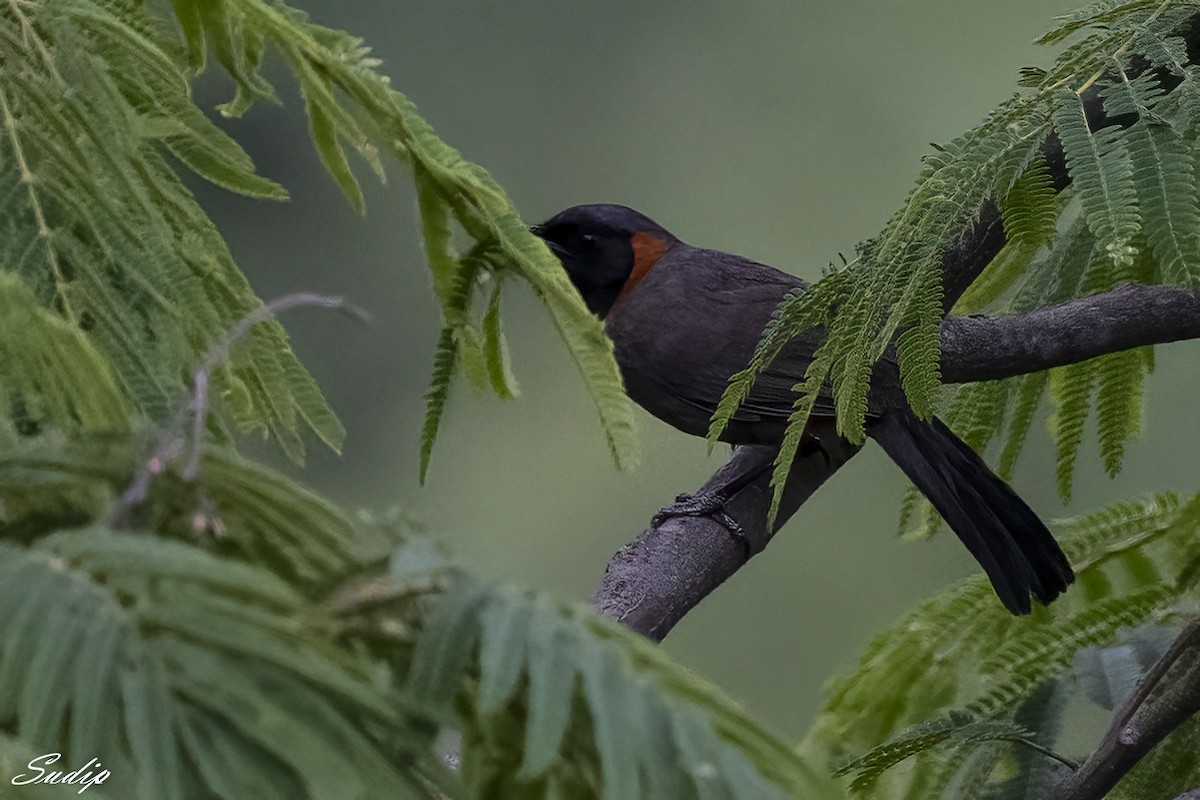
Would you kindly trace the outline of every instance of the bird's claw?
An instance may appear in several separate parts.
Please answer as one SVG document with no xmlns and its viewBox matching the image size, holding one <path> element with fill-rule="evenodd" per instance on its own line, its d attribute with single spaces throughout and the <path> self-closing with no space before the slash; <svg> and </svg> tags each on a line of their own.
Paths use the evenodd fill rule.
<svg viewBox="0 0 1200 800">
<path fill-rule="evenodd" d="M 651 526 L 656 529 L 669 518 L 682 516 L 709 517 L 726 528 L 733 537 L 747 547 L 749 543 L 743 528 L 725 509 L 726 497 L 719 493 L 699 492 L 695 494 L 678 494 L 674 503 L 661 509 L 652 517 Z"/>
</svg>

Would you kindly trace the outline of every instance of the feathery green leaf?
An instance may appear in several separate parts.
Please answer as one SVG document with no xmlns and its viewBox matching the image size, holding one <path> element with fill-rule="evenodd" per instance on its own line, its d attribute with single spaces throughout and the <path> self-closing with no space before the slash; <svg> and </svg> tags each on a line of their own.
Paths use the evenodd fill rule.
<svg viewBox="0 0 1200 800">
<path fill-rule="evenodd" d="M 1132 243 L 1141 222 L 1137 202 L 1137 193 L 1125 138 L 1120 128 L 1109 127 L 1094 131 L 1090 128 L 1081 96 L 1065 90 L 1059 94 L 1054 114 L 1055 126 L 1064 145 L 1068 167 L 1076 194 L 1080 197 L 1089 225 L 1097 240 L 1097 244 L 1119 268 L 1132 260 L 1136 252 Z"/>
<path fill-rule="evenodd" d="M 146 535 L 93 528 L 47 536 L 26 549 L 0 544 L 0 616 L 7 621 L 0 631 L 0 682 L 7 690 L 0 705 L 30 742 L 54 743 L 62 729 L 81 733 L 83 742 L 65 741 L 69 750 L 112 763 L 126 759 L 137 775 L 137 798 L 183 797 L 185 787 L 238 788 L 238 796 L 268 774 L 307 797 L 386 790 L 410 797 L 416 778 L 375 733 L 398 720 L 400 707 L 321 631 L 329 625 L 284 582 L 260 568 L 219 559 L 190 545 Z M 228 751 L 255 753 L 261 766 L 243 775 L 220 774 Z M 78 712 L 96 724 L 93 729 L 64 728 L 64 721 Z"/>
<path fill-rule="evenodd" d="M 676 666 L 657 648 L 606 619 L 514 592 L 488 590 L 465 577 L 432 611 L 427 632 L 418 643 L 408 686 L 410 694 L 447 726 L 500 725 L 499 719 L 514 715 L 503 727 L 510 737 L 498 742 L 464 742 L 463 767 L 468 782 L 487 771 L 487 759 L 504 758 L 507 763 L 523 763 L 518 781 L 505 783 L 507 793 L 488 797 L 550 797 L 555 785 L 579 785 L 579 772 L 598 769 L 600 792 L 581 790 L 580 797 L 621 798 L 643 796 L 649 785 L 684 787 L 679 797 L 840 797 L 834 786 L 785 745 L 751 722 L 718 692 Z M 508 755 L 490 752 L 502 747 Z"/>
<path fill-rule="evenodd" d="M 830 683 L 825 706 L 801 751 L 835 766 L 890 741 L 908 728 L 957 708 L 980 720 L 1003 722 L 1049 682 L 1059 679 L 1072 666 L 1077 652 L 1113 641 L 1118 629 L 1169 616 L 1188 590 L 1177 581 L 1188 560 L 1181 556 L 1200 530 L 1200 496 L 1184 502 L 1168 493 L 1135 503 L 1117 503 L 1099 512 L 1058 523 L 1056 532 L 1077 572 L 1079 585 L 1051 607 L 1038 609 L 1029 617 L 1016 619 L 997 606 L 987 581 L 979 575 L 932 599 L 870 643 L 856 670 Z M 915 768 L 880 775 L 881 796 L 924 797 L 959 796 L 941 793 L 970 765 L 969 759 L 945 765 L 919 755 Z"/>
<path fill-rule="evenodd" d="M 426 393 L 426 411 L 421 437 L 419 480 L 423 483 L 427 475 L 433 447 L 439 429 L 453 379 L 458 350 L 454 329 L 446 326 L 441 333 L 435 353 L 433 374 L 429 388 Z"/>
<path fill-rule="evenodd" d="M 191 99 L 186 66 L 173 34 L 140 5 L 86 0 L 43 0 L 6 6 L 0 13 L 0 38 L 11 44 L 0 67 L 0 197 L 6 198 L 0 217 L 0 270 L 23 279 L 40 307 L 80 333 L 108 362 L 125 402 L 156 421 L 168 419 L 182 395 L 184 375 L 213 342 L 259 303 L 206 215 L 201 211 L 164 156 L 168 152 L 209 181 L 258 197 L 283 198 L 283 189 L 256 174 L 244 151 L 203 116 Z M 336 449 L 344 434 L 312 380 L 294 358 L 279 324 L 260 325 L 214 379 L 214 395 L 239 427 L 272 433 L 294 460 L 304 455 L 300 432 L 306 426 Z"/>
<path fill-rule="evenodd" d="M 1136 113 L 1140 119 L 1123 132 L 1128 145 L 1138 203 L 1142 211 L 1145 236 L 1163 275 L 1171 282 L 1193 286 L 1200 282 L 1200 203 L 1194 171 L 1192 145 L 1154 113 L 1152 108 L 1161 93 L 1161 89 L 1151 75 L 1131 79 L 1124 69 L 1118 72 L 1120 79 L 1107 86 L 1106 108 L 1113 114 Z"/>
<path fill-rule="evenodd" d="M 252 0 L 207 0 L 197 3 L 175 3 L 176 13 L 185 20 L 195 7 L 208 28 L 207 42 L 240 87 L 233 103 L 240 114 L 254 97 L 272 97 L 270 86 L 258 71 L 258 59 L 264 46 L 275 47 L 301 84 L 316 148 L 333 177 L 356 208 L 362 208 L 362 195 L 345 155 L 347 147 L 354 150 L 382 177 L 381 153 L 391 155 L 412 170 L 417 186 L 427 251 L 436 289 L 445 309 L 453 283 L 448 276 L 460 272 L 449 239 L 448 219 L 453 218 L 486 256 L 488 270 L 514 273 L 529 283 L 546 308 L 581 372 L 598 411 L 605 435 L 618 467 L 631 467 L 637 460 L 631 405 L 624 393 L 610 345 L 597 319 L 588 311 L 557 260 L 523 224 L 503 190 L 483 168 L 469 162 L 437 136 L 405 96 L 393 89 L 378 69 L 379 63 L 356 37 L 311 23 L 303 13 L 284 5 Z M 459 357 L 456 367 L 467 368 L 472 360 Z M 188 36 L 193 49 L 199 37 Z M 447 325 L 459 323 L 447 315 Z"/>
</svg>

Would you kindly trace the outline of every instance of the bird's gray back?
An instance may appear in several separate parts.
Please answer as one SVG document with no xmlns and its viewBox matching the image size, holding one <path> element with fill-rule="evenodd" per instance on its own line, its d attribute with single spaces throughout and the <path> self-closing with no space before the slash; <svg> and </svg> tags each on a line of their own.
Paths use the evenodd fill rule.
<svg viewBox="0 0 1200 800">
<path fill-rule="evenodd" d="M 606 319 L 606 329 L 613 342 L 629 395 L 647 410 L 690 434 L 705 435 L 711 416 L 731 376 L 747 365 L 763 331 L 779 303 L 789 291 L 806 286 L 801 279 L 765 265 L 731 254 L 679 244 L 672 247 L 637 285 L 615 306 Z M 760 378 L 724 438 L 737 443 L 778 440 L 795 398 L 792 386 L 802 379 L 811 355 L 824 334 L 816 331 L 795 341 Z"/>
</svg>

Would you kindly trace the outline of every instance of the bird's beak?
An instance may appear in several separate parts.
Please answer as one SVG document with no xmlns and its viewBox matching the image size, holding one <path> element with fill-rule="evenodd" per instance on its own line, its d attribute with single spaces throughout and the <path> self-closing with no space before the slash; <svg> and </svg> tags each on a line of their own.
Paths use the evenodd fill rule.
<svg viewBox="0 0 1200 800">
<path fill-rule="evenodd" d="M 540 224 L 529 226 L 529 231 L 543 240 L 553 254 L 561 260 L 565 257 L 565 252 L 561 246 L 554 242 L 543 238 L 545 231 L 545 227 Z"/>
</svg>

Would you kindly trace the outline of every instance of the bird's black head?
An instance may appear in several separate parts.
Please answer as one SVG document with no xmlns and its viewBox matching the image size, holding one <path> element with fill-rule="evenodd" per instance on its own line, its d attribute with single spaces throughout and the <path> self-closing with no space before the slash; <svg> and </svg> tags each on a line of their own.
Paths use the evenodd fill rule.
<svg viewBox="0 0 1200 800">
<path fill-rule="evenodd" d="M 643 277 L 667 249 L 679 240 L 643 214 L 625 206 L 610 204 L 577 205 L 566 209 L 540 225 L 532 226 L 532 232 L 544 239 L 551 250 L 560 260 L 591 311 L 602 317 L 608 314 L 623 293 Z"/>
</svg>

